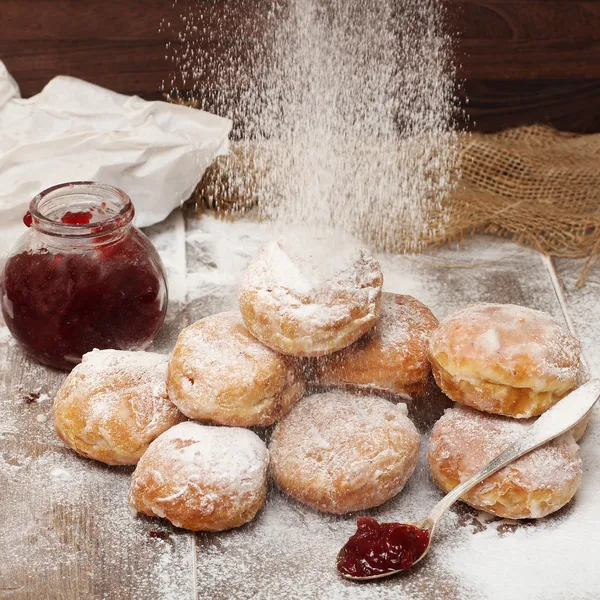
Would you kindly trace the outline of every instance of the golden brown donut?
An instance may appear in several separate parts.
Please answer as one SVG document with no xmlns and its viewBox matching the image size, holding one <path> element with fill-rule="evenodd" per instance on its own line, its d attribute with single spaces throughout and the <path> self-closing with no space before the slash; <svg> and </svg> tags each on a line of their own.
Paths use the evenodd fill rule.
<svg viewBox="0 0 600 600">
<path fill-rule="evenodd" d="M 366 249 L 341 242 L 337 244 L 320 239 L 297 238 L 292 236 L 268 244 L 250 264 L 244 276 L 239 293 L 240 309 L 246 326 L 257 339 L 276 351 L 293 356 L 320 356 L 340 350 L 356 341 L 374 325 L 380 313 L 380 300 L 383 277 L 378 263 Z"/>
<path fill-rule="evenodd" d="M 301 372 L 293 360 L 278 354 L 256 340 L 247 330 L 239 314 L 232 311 L 210 316 L 187 327 L 180 334 L 169 363 L 167 382 L 169 397 L 187 417 L 205 422 L 233 426 L 264 426 L 274 423 L 292 407 L 305 392 L 305 382 Z"/>
<path fill-rule="evenodd" d="M 439 323 L 431 311 L 423 304 L 411 296 L 383 293 L 382 300 L 381 316 L 375 327 L 348 348 L 332 355 L 316 359 L 315 370 L 316 384 L 325 387 L 338 387 L 361 388 L 391 393 L 409 398 L 423 394 L 429 386 L 429 375 L 431 370 L 428 358 L 428 349 L 429 337 Z"/>
<path fill-rule="evenodd" d="M 577 445 L 570 432 L 516 460 L 462 495 L 462 501 L 476 508 L 504 518 L 518 519 L 543 517 L 558 510 L 570 501 L 579 487 L 582 477 L 582 463 Z M 433 428 L 428 451 L 429 465 L 434 481 L 445 492 L 449 492 L 476 472 L 507 447 L 529 426 L 531 422 L 486 414 L 467 407 L 457 405 L 454 409 L 449 409 Z"/>
<path fill-rule="evenodd" d="M 53 406 L 55 431 L 63 441 L 81 455 L 112 465 L 131 465 L 136 464 L 151 442 L 162 433 L 183 420 L 184 416 L 168 399 L 165 382 L 168 356 L 154 353 L 111 350 L 95 350 L 84 355 L 81 363 L 71 371 L 56 395 Z"/>
<path fill-rule="evenodd" d="M 435 380 L 444 393 L 454 400 L 486 412 L 522 418 L 540 415 L 575 387 L 579 368 L 580 350 L 578 340 L 548 314 L 521 306 L 482 303 L 470 306 L 455 313 L 440 323 L 430 340 L 430 359 Z"/>
<path fill-rule="evenodd" d="M 275 428 L 270 445 L 272 475 L 279 488 L 295 499 L 320 511 L 339 514 L 375 507 L 395 496 L 403 487 L 413 472 L 417 462 L 420 442 L 420 437 L 414 425 L 405 415 L 405 405 L 397 405 L 377 397 L 358 396 L 338 391 L 309 396 L 298 403 Z"/>
<path fill-rule="evenodd" d="M 252 520 L 264 503 L 267 486 L 268 452 L 265 445 L 256 434 L 248 430 L 239 428 L 206 426 L 187 421 L 174 427 L 157 438 L 151 445 L 138 464 L 132 476 L 129 498 L 129 502 L 134 509 L 146 515 L 165 518 L 175 526 L 194 531 L 220 531 L 238 527 Z"/>
</svg>

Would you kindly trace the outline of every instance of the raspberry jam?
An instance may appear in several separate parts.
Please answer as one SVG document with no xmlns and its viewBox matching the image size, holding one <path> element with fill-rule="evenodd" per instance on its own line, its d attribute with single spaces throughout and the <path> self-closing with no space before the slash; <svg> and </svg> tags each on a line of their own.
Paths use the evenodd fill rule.
<svg viewBox="0 0 600 600">
<path fill-rule="evenodd" d="M 342 574 L 352 577 L 368 577 L 411 568 L 427 549 L 429 542 L 429 532 L 409 524 L 391 523 L 379 523 L 375 519 L 367 517 L 357 519 L 357 531 L 348 541 L 338 556 L 337 568 Z"/>
<path fill-rule="evenodd" d="M 75 212 L 67 211 L 61 218 L 61 222 L 67 224 L 89 224 L 93 217 L 93 213 L 90 209 L 90 211 L 83 211 Z"/>
<path fill-rule="evenodd" d="M 83 354 L 94 349 L 142 349 L 149 344 L 164 320 L 167 303 L 166 281 L 161 261 L 148 239 L 131 224 L 134 212 L 130 199 L 117 188 L 89 183 L 60 185 L 42 193 L 32 201 L 29 216 L 23 220 L 31 227 L 7 260 L 2 276 L 2 313 L 11 333 L 38 362 L 58 368 L 69 369 L 79 362 Z"/>
</svg>

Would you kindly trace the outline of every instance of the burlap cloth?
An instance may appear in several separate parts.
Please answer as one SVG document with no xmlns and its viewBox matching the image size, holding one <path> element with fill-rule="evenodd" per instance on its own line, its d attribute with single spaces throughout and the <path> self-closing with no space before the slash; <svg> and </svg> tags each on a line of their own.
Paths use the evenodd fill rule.
<svg viewBox="0 0 600 600">
<path fill-rule="evenodd" d="M 430 212 L 431 228 L 420 240 L 422 248 L 434 247 L 479 232 L 506 237 L 555 257 L 587 258 L 576 285 L 583 286 L 587 274 L 600 255 L 600 135 L 583 135 L 560 132 L 548 127 L 536 125 L 514 129 L 495 134 L 466 134 L 461 136 L 459 157 L 460 179 L 453 192 L 445 198 L 441 210 Z M 240 158 L 240 149 L 234 145 L 231 155 L 217 160 L 204 176 L 193 197 L 200 205 L 227 214 L 244 211 L 261 200 L 253 183 L 260 174 L 255 170 L 246 145 L 244 159 Z M 391 237 L 399 242 L 387 250 L 406 252 L 402 240 L 406 238 L 400 223 L 396 234 Z"/>
</svg>

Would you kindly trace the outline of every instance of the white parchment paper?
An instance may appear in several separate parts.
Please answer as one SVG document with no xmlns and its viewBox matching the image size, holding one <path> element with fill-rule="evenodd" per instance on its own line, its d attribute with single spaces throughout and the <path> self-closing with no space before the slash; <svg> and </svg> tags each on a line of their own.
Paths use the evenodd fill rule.
<svg viewBox="0 0 600 600">
<path fill-rule="evenodd" d="M 205 112 L 164 102 L 147 102 L 138 97 L 128 97 L 71 77 L 59 76 L 51 80 L 39 94 L 29 99 L 21 98 L 17 84 L 0 61 L 0 251 L 6 252 L 23 231 L 22 218 L 32 198 L 41 191 L 56 184 L 72 181 L 92 180 L 122 188 L 131 197 L 136 209 L 136 224 L 143 227 L 162 221 L 173 209 L 188 198 L 207 167 L 216 156 L 228 151 L 228 137 L 232 124 L 230 120 Z"/>
</svg>

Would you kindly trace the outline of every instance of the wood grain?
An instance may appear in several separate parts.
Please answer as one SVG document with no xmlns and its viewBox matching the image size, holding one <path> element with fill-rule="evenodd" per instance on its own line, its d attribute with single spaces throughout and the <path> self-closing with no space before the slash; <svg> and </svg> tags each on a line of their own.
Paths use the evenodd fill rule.
<svg viewBox="0 0 600 600">
<path fill-rule="evenodd" d="M 511 81 L 489 79 L 487 80 L 467 80 L 459 93 L 466 108 L 466 116 L 460 119 L 460 123 L 469 129 L 485 132 L 493 132 L 518 126 L 539 123 L 551 125 L 560 130 L 587 133 L 600 131 L 600 112 L 592 108 L 600 104 L 600 79 L 592 80 L 533 80 Z"/>
<path fill-rule="evenodd" d="M 560 2 L 543 0 L 520 2 L 503 1 L 487 1 L 449 2 L 449 27 L 458 34 L 457 59 L 460 65 L 459 75 L 468 80 L 483 79 L 516 80 L 547 79 L 600 79 L 600 5 L 596 2 Z"/>
<path fill-rule="evenodd" d="M 456 60 L 469 104 L 464 103 L 470 126 L 485 131 L 497 130 L 523 123 L 546 122 L 562 128 L 585 132 L 600 131 L 597 112 L 592 108 L 599 103 L 598 84 L 600 77 L 600 3 L 593 1 L 518 0 L 466 1 L 448 0 L 449 28 L 457 35 Z M 175 4 L 158 0 L 86 0 L 0 0 L 0 57 L 21 85 L 25 97 L 38 93 L 50 78 L 58 74 L 72 75 L 123 93 L 157 98 L 165 84 L 169 89 L 173 73 L 172 65 L 165 57 L 166 43 L 178 45 L 181 18 L 193 0 L 181 0 Z M 205 0 L 193 5 L 205 12 L 207 27 L 204 48 L 217 54 L 236 40 L 235 19 L 255 20 L 252 37 L 261 35 L 267 1 L 253 2 L 246 0 Z M 210 88 L 213 82 L 208 78 L 199 82 L 203 88 Z M 236 17 L 225 18 L 226 10 Z"/>
</svg>

